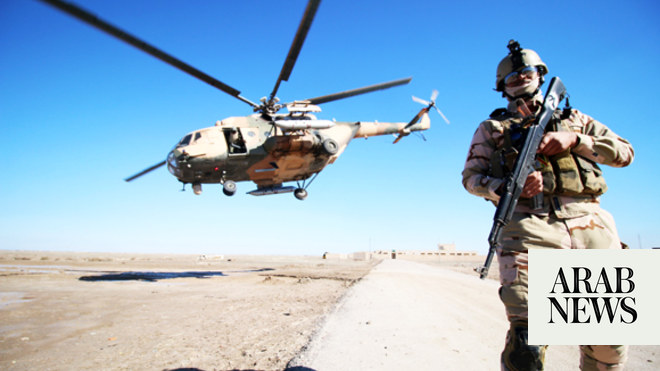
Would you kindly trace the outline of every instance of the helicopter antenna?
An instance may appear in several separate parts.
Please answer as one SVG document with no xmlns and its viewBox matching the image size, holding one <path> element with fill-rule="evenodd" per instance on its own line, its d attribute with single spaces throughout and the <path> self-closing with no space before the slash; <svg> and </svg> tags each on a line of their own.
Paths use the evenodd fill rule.
<svg viewBox="0 0 660 371">
<path fill-rule="evenodd" d="M 275 96 L 280 85 L 281 81 L 288 81 L 304 42 L 318 8 L 321 0 L 310 0 L 308 3 L 302 19 L 293 41 L 286 59 L 276 83 L 264 108 L 273 108 Z"/>
<path fill-rule="evenodd" d="M 100 19 L 91 13 L 73 4 L 59 0 L 40 0 L 62 11 L 133 46 L 174 67 L 193 76 L 226 93 L 254 107 L 258 107 L 257 104 L 241 96 L 240 91 L 216 79 L 201 71 L 149 44 Z"/>
</svg>

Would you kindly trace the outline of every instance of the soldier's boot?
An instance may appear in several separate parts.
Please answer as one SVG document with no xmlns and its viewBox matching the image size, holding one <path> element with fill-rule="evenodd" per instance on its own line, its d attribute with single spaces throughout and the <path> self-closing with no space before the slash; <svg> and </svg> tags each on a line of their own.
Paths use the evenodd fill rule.
<svg viewBox="0 0 660 371">
<path fill-rule="evenodd" d="M 545 353 L 547 346 L 534 346 L 528 344 L 528 331 L 527 324 L 519 323 L 513 323 L 510 328 L 507 334 L 507 339 L 505 348 L 501 355 L 501 366 L 503 371 L 541 371 L 544 367 L 544 363 Z"/>
<path fill-rule="evenodd" d="M 621 345 L 595 345 L 591 346 L 583 345 L 579 347 L 581 352 L 580 363 L 580 370 L 585 371 L 601 371 L 605 370 L 610 371 L 619 371 L 624 370 L 624 365 L 627 358 L 627 346 Z"/>
</svg>

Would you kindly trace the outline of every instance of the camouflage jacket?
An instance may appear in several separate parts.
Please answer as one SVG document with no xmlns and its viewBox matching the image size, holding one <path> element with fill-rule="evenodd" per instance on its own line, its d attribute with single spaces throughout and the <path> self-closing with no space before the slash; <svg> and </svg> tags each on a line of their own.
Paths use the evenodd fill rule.
<svg viewBox="0 0 660 371">
<path fill-rule="evenodd" d="M 491 157 L 496 150 L 504 145 L 504 127 L 500 121 L 491 118 L 482 122 L 477 129 L 473 137 L 462 175 L 462 182 L 467 191 L 477 196 L 496 202 L 500 199 L 495 191 L 502 185 L 503 179 L 490 176 Z M 578 134 L 579 144 L 571 150 L 575 154 L 597 163 L 617 167 L 623 167 L 628 165 L 633 161 L 634 151 L 630 143 L 613 132 L 603 124 L 589 116 L 573 109 L 567 121 L 570 128 Z M 512 101 L 507 108 L 512 114 L 517 111 L 515 105 Z M 542 101 L 543 97 L 539 94 L 535 99 Z"/>
</svg>

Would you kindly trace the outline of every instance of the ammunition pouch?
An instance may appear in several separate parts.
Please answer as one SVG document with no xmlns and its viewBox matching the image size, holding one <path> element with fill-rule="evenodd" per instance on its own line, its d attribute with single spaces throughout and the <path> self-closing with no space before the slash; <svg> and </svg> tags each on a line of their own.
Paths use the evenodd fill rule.
<svg viewBox="0 0 660 371">
<path fill-rule="evenodd" d="M 603 176 L 602 170 L 598 166 L 597 164 L 589 160 L 579 156 L 575 156 L 580 173 L 581 180 L 584 186 L 583 194 L 600 195 L 607 191 L 607 185 Z"/>
<path fill-rule="evenodd" d="M 547 176 L 552 176 L 556 183 L 556 188 L 553 193 L 563 195 L 578 195 L 582 193 L 584 189 L 575 157 L 571 154 L 570 149 L 568 150 L 550 157 L 550 162 L 552 171 L 547 174 Z"/>
<path fill-rule="evenodd" d="M 601 170 L 596 163 L 573 153 L 569 150 L 549 157 L 542 155 L 538 156 L 537 170 L 541 171 L 543 176 L 544 194 L 549 195 L 573 196 L 584 195 L 601 195 L 608 189 Z M 507 118 L 501 123 L 504 127 L 503 140 L 503 145 L 493 152 L 490 161 L 490 175 L 499 178 L 503 178 L 512 171 L 518 152 L 516 148 L 516 136 L 520 136 L 513 130 L 519 125 L 520 119 L 512 118 Z M 569 131 L 570 129 L 567 122 L 556 115 L 553 127 L 557 131 Z"/>
<path fill-rule="evenodd" d="M 561 153 L 551 156 L 549 160 L 552 167 L 552 173 L 544 174 L 544 185 L 545 183 L 545 177 L 553 177 L 556 182 L 556 188 L 552 191 L 544 189 L 544 193 L 556 194 L 564 196 L 591 195 L 601 195 L 607 190 L 607 186 L 601 170 L 594 162 L 573 153 L 570 149 Z M 554 126 L 556 131 L 570 131 L 567 121 L 555 118 Z"/>
<path fill-rule="evenodd" d="M 490 163 L 490 175 L 499 178 L 503 178 L 512 171 L 519 152 L 518 148 L 522 145 L 522 140 L 524 129 L 521 128 L 523 120 L 519 118 L 513 118 L 505 114 L 499 115 L 503 120 L 501 122 L 504 128 L 503 137 L 503 144 L 497 148 L 491 156 Z"/>
</svg>

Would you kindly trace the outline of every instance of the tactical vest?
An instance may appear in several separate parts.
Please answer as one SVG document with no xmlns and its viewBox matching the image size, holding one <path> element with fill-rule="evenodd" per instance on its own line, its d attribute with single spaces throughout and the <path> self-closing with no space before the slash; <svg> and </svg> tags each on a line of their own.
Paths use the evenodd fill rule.
<svg viewBox="0 0 660 371">
<path fill-rule="evenodd" d="M 563 152 L 552 156 L 538 155 L 537 170 L 541 171 L 543 176 L 544 194 L 549 195 L 576 196 L 581 195 L 601 195 L 608 189 L 601 170 L 594 162 L 578 155 L 568 149 Z M 512 171 L 520 148 L 523 145 L 527 129 L 523 118 L 512 117 L 511 115 L 496 109 L 491 118 L 500 122 L 504 126 L 503 143 L 491 156 L 489 175 L 498 178 L 503 178 Z M 562 110 L 557 110 L 548 126 L 548 131 L 571 131 L 569 124 L 569 119 L 562 119 Z"/>
</svg>

